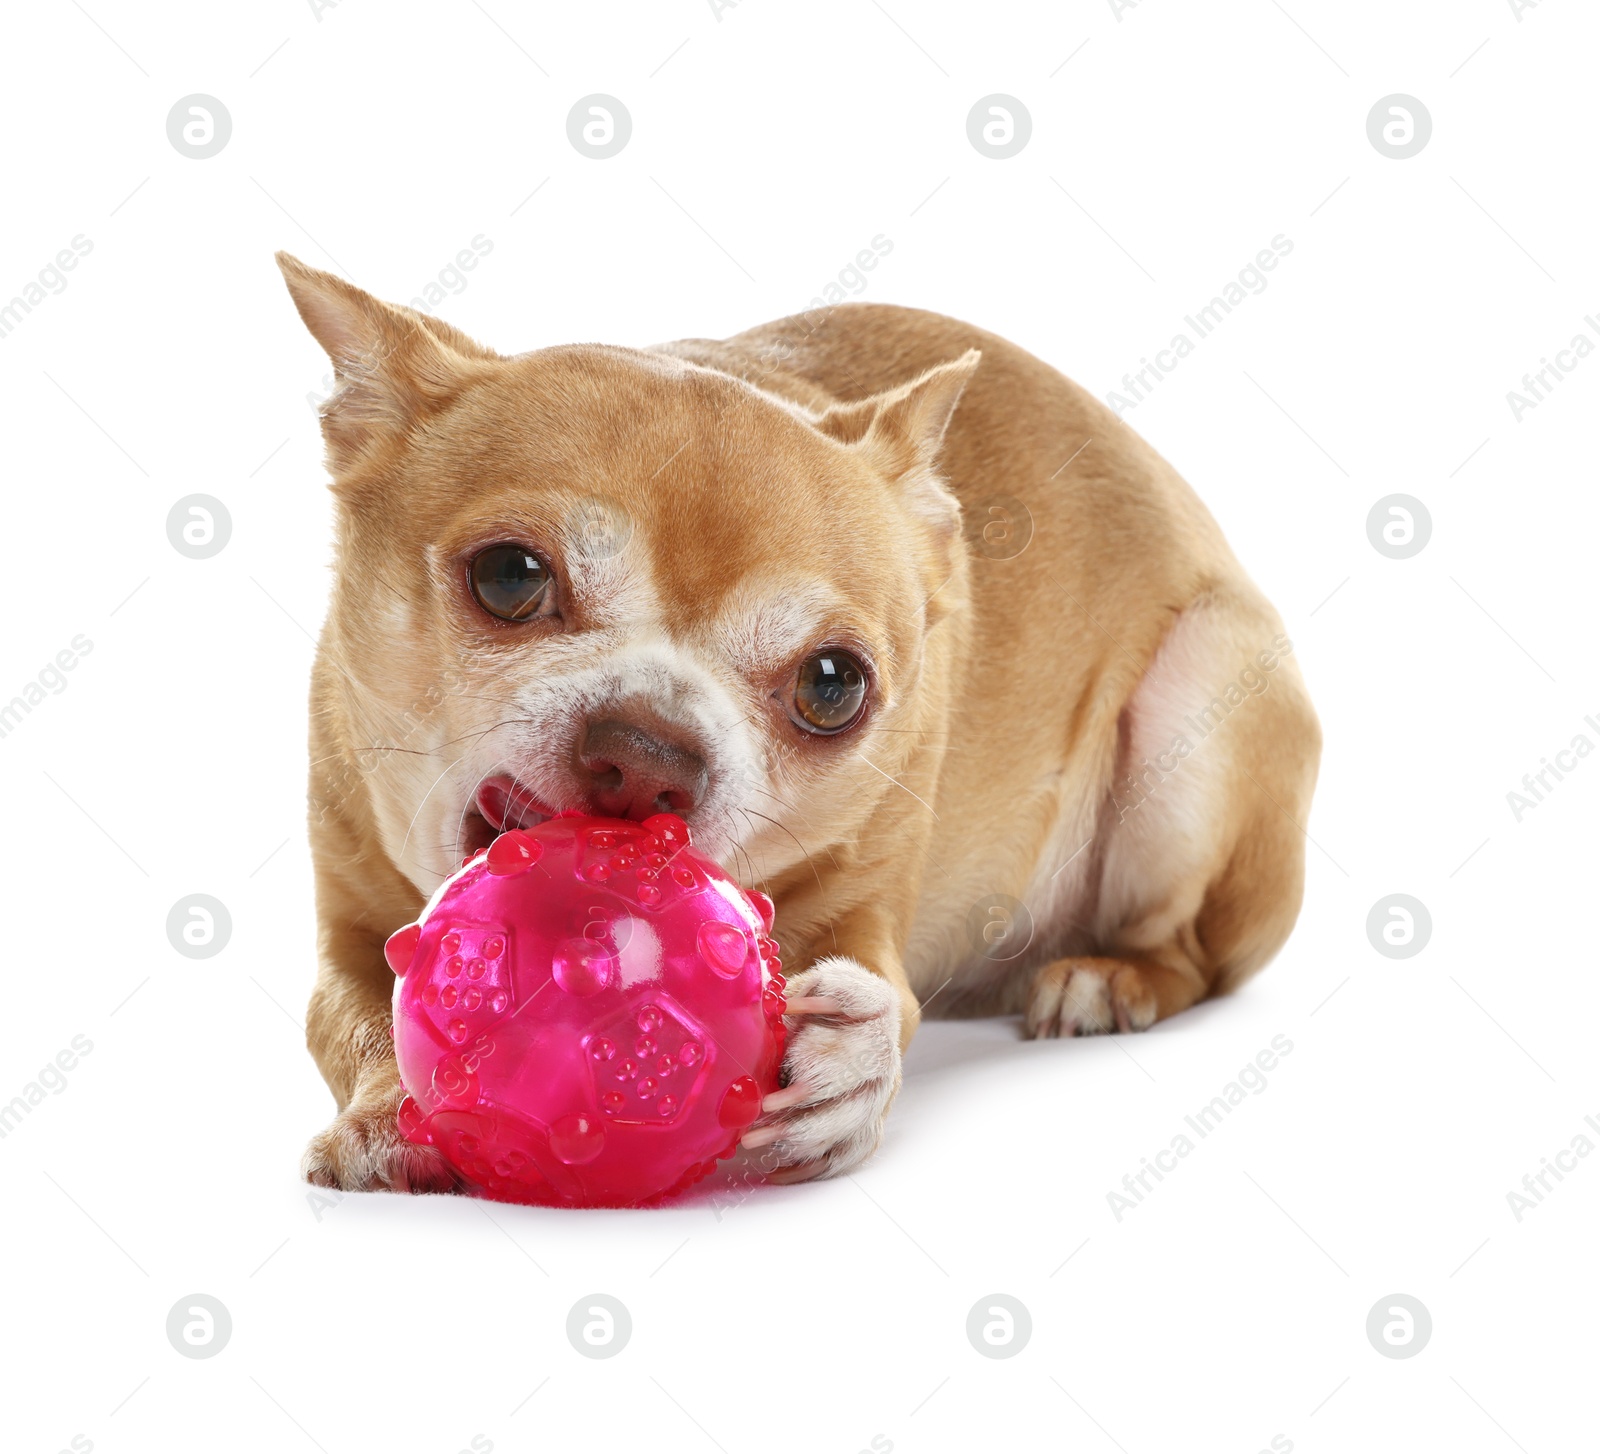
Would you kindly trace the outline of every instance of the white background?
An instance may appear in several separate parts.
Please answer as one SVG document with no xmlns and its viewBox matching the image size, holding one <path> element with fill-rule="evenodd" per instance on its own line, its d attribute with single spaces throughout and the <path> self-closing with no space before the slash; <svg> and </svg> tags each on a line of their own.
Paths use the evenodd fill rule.
<svg viewBox="0 0 1600 1454">
<path fill-rule="evenodd" d="M 1600 1157 L 1590 1156 L 1517 1222 L 1506 1195 L 1600 1115 L 1592 922 L 1595 757 L 1517 822 L 1505 795 L 1600 713 L 1593 636 L 1596 357 L 1517 423 L 1504 396 L 1600 309 L 1593 194 L 1595 13 L 1575 0 L 1365 1 L 931 6 L 896 0 L 530 6 L 511 3 L 125 4 L 17 6 L 6 18 L 4 298 L 82 233 L 94 250 L 0 345 L 6 483 L 0 701 L 21 690 L 79 632 L 93 649 L 0 746 L 11 952 L 0 1038 L 0 1102 L 81 1034 L 94 1048 L 1 1144 L 7 1448 L 191 1451 L 681 1450 L 1185 1450 L 1566 1450 L 1590 1446 Z M 296 1161 L 333 1106 L 300 1041 L 314 948 L 303 796 L 306 679 L 329 580 L 330 508 L 309 395 L 327 370 L 270 261 L 278 246 L 404 302 L 481 232 L 494 248 L 441 314 L 497 348 L 720 335 L 802 308 L 878 233 L 894 242 L 862 296 L 954 313 L 1012 338 L 1103 395 L 1281 232 L 1294 251 L 1129 417 L 1193 482 L 1285 619 L 1327 733 L 1303 918 L 1281 958 L 1243 992 L 1131 1038 L 1020 1044 L 1011 1022 L 929 1026 L 917 1040 L 881 1153 L 850 1180 L 648 1213 L 562 1214 L 447 1198 L 309 1200 Z M 1248 1102 L 1120 1223 L 1106 1197 L 1277 1034 L 1295 1047 Z M 595 162 L 567 142 L 567 110 L 591 91 L 622 98 L 635 130 L 620 156 Z M 609 1361 L 580 1358 L 564 1335 L 568 1308 L 593 1291 L 627 1304 L 633 1338 Z M 233 938 L 214 959 L 180 958 L 164 932 L 169 907 L 199 891 L 229 906 Z M 168 508 L 194 491 L 225 501 L 234 535 L 220 555 L 195 562 L 167 543 Z M 995 162 L 967 143 L 967 111 L 993 91 L 1022 99 L 1034 129 L 1020 156 Z M 1381 958 L 1364 930 L 1370 907 L 1398 891 L 1429 906 L 1433 939 L 1414 959 Z M 1368 544 L 1367 511 L 1395 491 L 1423 499 L 1434 523 L 1427 549 L 1396 562 Z M 1435 129 L 1420 155 L 1395 162 L 1368 143 L 1367 111 L 1394 91 L 1422 99 Z M 179 1358 L 164 1333 L 169 1308 L 198 1291 L 227 1305 L 234 1332 L 215 1358 Z M 168 144 L 167 111 L 193 91 L 221 98 L 234 120 L 229 146 L 200 162 Z M 1381 1358 L 1365 1336 L 1368 1309 L 1398 1291 L 1427 1305 L 1434 1333 L 1415 1358 Z M 980 1358 L 964 1333 L 970 1307 L 999 1291 L 1027 1305 L 1032 1339 L 1011 1359 Z"/>
</svg>

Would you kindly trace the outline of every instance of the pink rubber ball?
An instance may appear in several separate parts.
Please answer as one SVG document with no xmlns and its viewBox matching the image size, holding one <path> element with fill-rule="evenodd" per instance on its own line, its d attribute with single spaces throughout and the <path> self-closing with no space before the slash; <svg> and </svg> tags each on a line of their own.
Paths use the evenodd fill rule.
<svg viewBox="0 0 1600 1454">
<path fill-rule="evenodd" d="M 784 1042 L 784 994 L 769 898 L 745 890 L 693 846 L 683 819 L 662 813 L 641 822 L 567 815 L 501 835 L 444 882 L 418 920 L 391 935 L 384 950 L 396 978 L 393 1007 L 395 1052 L 407 1094 L 398 1116 L 404 1136 L 439 1149 L 471 1191 L 498 1200 L 565 1206 L 639 1206 L 663 1201 L 687 1189 L 733 1151 L 777 1083 Z"/>
</svg>

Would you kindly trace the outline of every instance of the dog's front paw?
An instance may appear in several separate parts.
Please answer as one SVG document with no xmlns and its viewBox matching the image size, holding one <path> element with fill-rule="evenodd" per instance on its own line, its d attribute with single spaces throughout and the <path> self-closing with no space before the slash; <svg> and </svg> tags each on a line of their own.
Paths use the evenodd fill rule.
<svg viewBox="0 0 1600 1454">
<path fill-rule="evenodd" d="M 397 1080 L 392 1088 L 358 1094 L 327 1128 L 312 1139 L 302 1159 L 302 1173 L 308 1182 L 345 1191 L 443 1192 L 455 1189 L 456 1177 L 438 1149 L 408 1142 L 400 1133 L 395 1116 L 404 1092 Z"/>
<path fill-rule="evenodd" d="M 742 1138 L 745 1149 L 760 1152 L 758 1159 L 771 1181 L 784 1182 L 845 1173 L 863 1161 L 878 1145 L 888 1107 L 900 1083 L 900 1006 L 892 985 L 851 958 L 829 956 L 788 980 L 788 1039 L 784 1063 L 784 1088 L 766 1097 L 762 1120 Z"/>
</svg>

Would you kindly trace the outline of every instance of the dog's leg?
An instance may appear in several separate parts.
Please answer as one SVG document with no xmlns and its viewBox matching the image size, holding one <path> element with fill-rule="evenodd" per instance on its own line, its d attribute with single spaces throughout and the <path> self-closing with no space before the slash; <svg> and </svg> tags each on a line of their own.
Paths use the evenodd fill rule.
<svg viewBox="0 0 1600 1454">
<path fill-rule="evenodd" d="M 388 993 L 393 981 L 380 953 L 377 967 L 389 981 L 388 986 L 366 968 L 326 960 L 308 1012 L 308 1042 L 341 1108 L 332 1123 L 310 1141 L 302 1161 L 302 1171 L 309 1182 L 348 1191 L 371 1190 L 422 1192 L 451 1190 L 456 1183 L 452 1172 L 436 1148 L 414 1145 L 400 1136 L 396 1116 L 403 1093 L 390 1039 L 391 1014 Z"/>
<path fill-rule="evenodd" d="M 374 843 L 361 841 L 338 808 L 324 813 L 312 828 L 319 925 L 319 974 L 307 1012 L 307 1043 L 340 1109 L 332 1123 L 312 1139 L 302 1159 L 302 1174 L 313 1183 L 345 1190 L 442 1191 L 453 1189 L 456 1179 L 442 1156 L 434 1147 L 412 1145 L 400 1135 L 395 1115 L 404 1092 L 393 1053 L 391 1006 L 394 978 L 381 953 L 385 936 L 417 913 L 418 897 Z"/>
<path fill-rule="evenodd" d="M 1088 936 L 1096 952 L 1049 962 L 1034 973 L 1025 998 L 1027 1034 L 1036 1037 L 1142 1030 L 1207 996 L 1227 992 L 1264 965 L 1286 938 L 1298 912 L 1303 884 L 1304 826 L 1320 750 L 1320 735 L 1279 621 L 1258 604 L 1212 597 L 1186 611 L 1173 625 L 1122 716 L 1115 779 L 1111 785 Z"/>
</svg>

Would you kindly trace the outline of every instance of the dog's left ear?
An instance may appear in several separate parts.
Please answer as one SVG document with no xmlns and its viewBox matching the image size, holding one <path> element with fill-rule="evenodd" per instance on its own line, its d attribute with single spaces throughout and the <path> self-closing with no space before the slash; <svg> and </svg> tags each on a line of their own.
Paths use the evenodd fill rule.
<svg viewBox="0 0 1600 1454">
<path fill-rule="evenodd" d="M 448 402 L 494 354 L 442 320 L 381 301 L 330 273 L 310 267 L 282 251 L 275 256 L 300 316 L 334 364 L 337 388 L 320 409 L 329 465 L 336 478 L 405 435 L 420 419 Z"/>
<path fill-rule="evenodd" d="M 953 532 L 959 520 L 959 508 L 938 477 L 935 466 L 949 421 L 982 356 L 980 351 L 972 348 L 959 358 L 932 368 L 913 381 L 859 401 L 837 405 L 812 420 L 817 429 L 858 451 L 883 477 L 902 483 L 912 508 L 936 525 Z"/>
</svg>

